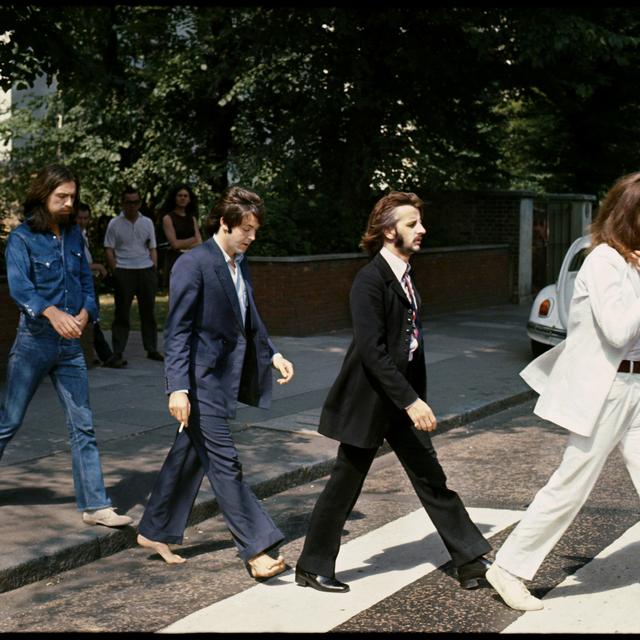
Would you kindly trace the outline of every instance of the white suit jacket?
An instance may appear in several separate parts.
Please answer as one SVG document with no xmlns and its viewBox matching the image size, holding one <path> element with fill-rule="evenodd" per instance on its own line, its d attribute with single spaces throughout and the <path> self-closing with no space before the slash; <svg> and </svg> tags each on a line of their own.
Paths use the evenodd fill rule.
<svg viewBox="0 0 640 640">
<path fill-rule="evenodd" d="M 619 366 L 629 349 L 640 336 L 640 277 L 636 268 L 627 263 L 619 253 L 607 244 L 600 244 L 589 253 L 577 275 L 570 307 L 566 339 L 531 362 L 519 375 L 540 395 L 534 409 L 535 414 L 580 435 L 589 436 L 593 431 Z"/>
</svg>

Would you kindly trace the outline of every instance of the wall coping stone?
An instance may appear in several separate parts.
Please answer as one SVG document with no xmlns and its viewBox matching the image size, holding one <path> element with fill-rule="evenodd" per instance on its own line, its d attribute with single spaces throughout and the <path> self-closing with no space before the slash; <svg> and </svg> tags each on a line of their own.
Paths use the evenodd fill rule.
<svg viewBox="0 0 640 640">
<path fill-rule="evenodd" d="M 337 253 L 335 254 L 325 254 L 290 256 L 248 256 L 249 262 L 273 262 L 296 263 L 338 260 L 360 259 L 368 258 L 367 253 Z M 511 245 L 506 244 L 472 245 L 462 245 L 454 246 L 432 247 L 421 249 L 418 254 L 426 254 L 456 252 L 462 252 L 471 250 L 476 251 L 490 250 L 507 248 Z"/>
<path fill-rule="evenodd" d="M 549 193 L 530 190 L 498 190 L 446 190 L 428 193 L 425 197 L 428 204 L 429 197 L 445 195 L 469 195 L 478 197 L 495 196 L 506 198 L 529 198 L 537 200 L 543 200 L 596 201 L 597 197 L 592 194 L 566 193 Z"/>
</svg>

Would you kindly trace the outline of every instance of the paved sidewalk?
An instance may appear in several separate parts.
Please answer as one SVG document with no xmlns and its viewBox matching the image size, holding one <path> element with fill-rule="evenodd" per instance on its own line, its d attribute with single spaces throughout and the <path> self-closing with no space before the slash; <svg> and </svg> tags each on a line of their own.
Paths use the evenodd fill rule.
<svg viewBox="0 0 640 640">
<path fill-rule="evenodd" d="M 167 412 L 162 363 L 146 360 L 138 332 L 132 332 L 127 351 L 128 367 L 121 370 L 94 368 L 89 373 L 92 407 L 108 493 L 119 512 L 133 516 L 134 525 L 118 530 L 85 525 L 76 509 L 64 415 L 49 379 L 42 385 L 31 404 L 21 430 L 7 448 L 0 466 L 0 593 L 135 545 L 135 525 L 139 521 L 156 475 L 171 444 L 177 425 Z M 272 337 L 277 348 L 295 364 L 296 376 L 288 386 L 274 385 L 274 400 L 270 411 L 241 406 L 232 427 L 247 480 L 261 498 L 328 473 L 338 444 L 316 433 L 321 405 L 338 371 L 351 337 L 349 330 L 310 337 Z M 534 397 L 517 374 L 531 358 L 525 327 L 530 305 L 504 305 L 441 315 L 424 322 L 428 369 L 428 400 L 438 418 L 440 432 Z M 204 481 L 189 524 L 211 517 L 217 510 L 210 485 Z"/>
</svg>

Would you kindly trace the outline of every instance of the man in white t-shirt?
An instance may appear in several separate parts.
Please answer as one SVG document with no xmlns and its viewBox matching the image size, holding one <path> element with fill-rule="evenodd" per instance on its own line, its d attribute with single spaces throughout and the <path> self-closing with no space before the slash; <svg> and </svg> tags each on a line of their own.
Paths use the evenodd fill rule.
<svg viewBox="0 0 640 640">
<path fill-rule="evenodd" d="M 139 212 L 141 201 L 140 194 L 136 188 L 130 186 L 125 188 L 122 197 L 122 212 L 109 222 L 104 239 L 105 252 L 108 265 L 113 274 L 115 306 L 112 328 L 112 338 L 113 358 L 104 365 L 119 369 L 127 363 L 122 359 L 128 338 L 130 326 L 130 311 L 133 298 L 137 299 L 140 317 L 143 345 L 149 359 L 161 361 L 165 358 L 157 349 L 157 326 L 155 316 L 155 297 L 157 289 L 157 254 L 155 232 L 153 222 Z"/>
</svg>

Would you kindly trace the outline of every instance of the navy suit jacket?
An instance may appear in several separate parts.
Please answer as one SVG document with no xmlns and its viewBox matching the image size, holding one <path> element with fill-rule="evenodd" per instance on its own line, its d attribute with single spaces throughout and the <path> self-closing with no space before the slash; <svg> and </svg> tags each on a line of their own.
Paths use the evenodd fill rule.
<svg viewBox="0 0 640 640">
<path fill-rule="evenodd" d="M 209 240 L 181 255 L 172 268 L 170 282 L 169 311 L 165 326 L 164 338 L 166 387 L 168 393 L 183 389 L 188 389 L 193 414 L 234 417 L 238 400 L 250 405 L 266 408 L 270 405 L 272 390 L 271 359 L 275 351 L 255 304 L 247 260 L 242 260 L 239 264 L 247 288 L 249 330 L 243 323 L 236 291 L 222 252 L 214 240 Z"/>
</svg>

